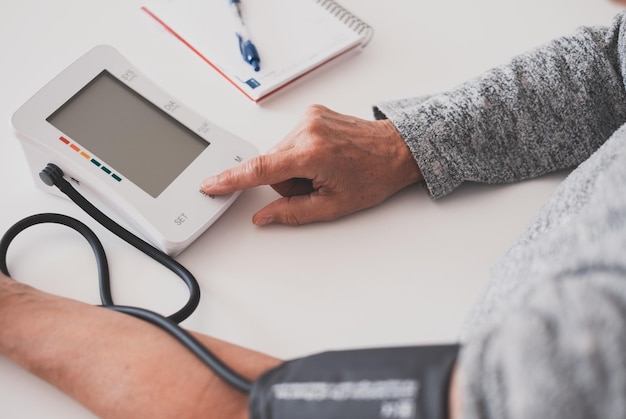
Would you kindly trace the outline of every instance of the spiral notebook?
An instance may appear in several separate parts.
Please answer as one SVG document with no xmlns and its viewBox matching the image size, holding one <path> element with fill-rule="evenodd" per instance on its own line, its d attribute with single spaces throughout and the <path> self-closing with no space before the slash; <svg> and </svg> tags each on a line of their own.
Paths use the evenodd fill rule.
<svg viewBox="0 0 626 419">
<path fill-rule="evenodd" d="M 367 45 L 373 34 L 372 28 L 333 0 L 241 0 L 242 11 L 249 37 L 254 43 L 259 53 L 261 66 L 258 72 L 244 61 L 239 51 L 236 33 L 238 27 L 229 0 L 148 0 L 141 9 L 178 39 L 186 47 L 208 64 L 250 100 L 259 102 L 286 86 L 324 65 L 351 52 L 357 52 Z"/>
</svg>

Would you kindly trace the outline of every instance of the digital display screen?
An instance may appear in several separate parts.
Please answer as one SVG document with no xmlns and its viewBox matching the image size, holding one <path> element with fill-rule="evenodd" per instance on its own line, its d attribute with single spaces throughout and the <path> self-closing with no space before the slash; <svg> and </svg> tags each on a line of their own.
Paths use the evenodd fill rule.
<svg viewBox="0 0 626 419">
<path fill-rule="evenodd" d="M 46 120 L 102 160 L 119 173 L 155 198 L 159 195 L 211 144 L 186 127 L 155 105 L 131 89 L 105 70 L 96 77 L 50 116 Z"/>
</svg>

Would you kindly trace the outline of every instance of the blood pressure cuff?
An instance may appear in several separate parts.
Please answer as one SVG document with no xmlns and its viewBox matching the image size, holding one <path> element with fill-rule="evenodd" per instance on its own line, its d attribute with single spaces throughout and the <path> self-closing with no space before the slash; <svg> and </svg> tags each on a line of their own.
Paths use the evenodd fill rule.
<svg viewBox="0 0 626 419">
<path fill-rule="evenodd" d="M 326 352 L 286 362 L 262 375 L 253 385 L 249 403 L 251 419 L 324 419 L 335 418 L 358 419 L 447 419 L 448 390 L 450 377 L 459 349 L 459 345 L 432 345 L 427 346 L 368 349 Z"/>
</svg>

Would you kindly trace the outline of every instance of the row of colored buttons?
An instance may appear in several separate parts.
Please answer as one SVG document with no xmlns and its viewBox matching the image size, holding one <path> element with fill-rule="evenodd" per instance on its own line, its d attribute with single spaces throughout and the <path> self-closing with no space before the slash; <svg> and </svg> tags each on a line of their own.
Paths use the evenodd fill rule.
<svg viewBox="0 0 626 419">
<path fill-rule="evenodd" d="M 97 160 L 84 151 L 81 151 L 80 147 L 70 141 L 66 137 L 60 136 L 59 140 L 69 146 L 73 150 L 79 153 L 83 157 L 88 160 L 103 171 L 109 175 L 114 179 L 119 182 L 123 179 L 116 174 L 112 172 L 112 171 Z"/>
</svg>

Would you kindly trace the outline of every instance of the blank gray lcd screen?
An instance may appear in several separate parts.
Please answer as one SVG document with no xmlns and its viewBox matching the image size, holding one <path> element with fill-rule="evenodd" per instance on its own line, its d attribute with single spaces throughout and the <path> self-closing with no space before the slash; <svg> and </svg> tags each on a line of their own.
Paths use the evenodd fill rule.
<svg viewBox="0 0 626 419">
<path fill-rule="evenodd" d="M 128 87 L 105 70 L 96 77 L 50 116 L 46 120 L 60 130 L 91 153 L 155 198 L 187 167 L 208 147 L 209 143 L 156 106 Z"/>
</svg>

